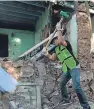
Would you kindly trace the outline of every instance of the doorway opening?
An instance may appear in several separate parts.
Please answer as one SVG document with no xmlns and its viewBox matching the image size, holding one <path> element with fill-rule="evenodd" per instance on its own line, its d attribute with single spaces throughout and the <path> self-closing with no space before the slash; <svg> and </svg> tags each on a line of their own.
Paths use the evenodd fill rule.
<svg viewBox="0 0 94 109">
<path fill-rule="evenodd" d="M 0 57 L 8 57 L 8 35 L 0 34 Z"/>
</svg>

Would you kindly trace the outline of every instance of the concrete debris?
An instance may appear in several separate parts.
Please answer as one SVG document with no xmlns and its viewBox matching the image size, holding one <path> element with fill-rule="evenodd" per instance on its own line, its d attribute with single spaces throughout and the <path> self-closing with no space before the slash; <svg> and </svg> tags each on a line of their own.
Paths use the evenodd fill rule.
<svg viewBox="0 0 94 109">
<path fill-rule="evenodd" d="M 79 2 L 78 9 L 78 10 L 82 10 L 86 12 L 85 3 L 81 3 L 81 5 Z"/>
<path fill-rule="evenodd" d="M 90 86 L 91 89 L 94 94 L 94 80 L 93 80 Z"/>
</svg>

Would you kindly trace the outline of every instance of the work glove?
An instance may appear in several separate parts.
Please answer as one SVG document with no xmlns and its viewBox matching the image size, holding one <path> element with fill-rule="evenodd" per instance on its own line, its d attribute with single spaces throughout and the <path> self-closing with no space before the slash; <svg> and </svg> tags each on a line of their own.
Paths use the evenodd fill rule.
<svg viewBox="0 0 94 109">
<path fill-rule="evenodd" d="M 42 55 L 43 55 L 47 56 L 48 54 L 48 50 L 45 46 L 42 50 Z"/>
</svg>

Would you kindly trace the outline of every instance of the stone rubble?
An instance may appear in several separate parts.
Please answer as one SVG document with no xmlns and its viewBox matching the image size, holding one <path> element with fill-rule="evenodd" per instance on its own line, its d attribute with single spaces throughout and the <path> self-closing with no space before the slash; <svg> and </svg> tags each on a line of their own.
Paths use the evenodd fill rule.
<svg viewBox="0 0 94 109">
<path fill-rule="evenodd" d="M 71 98 L 72 104 L 64 106 L 63 106 L 61 102 L 58 106 L 56 106 L 57 104 L 61 99 L 60 88 L 59 84 L 60 80 L 60 76 L 62 72 L 59 68 L 56 67 L 56 65 L 60 65 L 56 62 L 50 61 L 49 59 L 45 58 L 41 60 L 36 62 L 33 65 L 32 61 L 27 62 L 29 63 L 24 63 L 21 69 L 21 71 L 23 71 L 20 81 L 29 82 L 38 84 L 38 83 L 42 85 L 40 85 L 41 91 L 41 99 L 42 109 L 82 109 L 80 105 L 79 104 L 78 99 L 73 88 L 72 84 L 72 80 L 69 81 L 67 85 L 68 91 L 68 92 L 71 96 Z M 88 84 L 88 80 L 86 79 L 86 75 L 85 77 L 81 77 L 81 84 L 83 88 L 83 89 L 86 94 L 88 98 L 92 105 L 93 103 L 94 98 L 92 96 L 92 101 L 90 97 L 90 92 Z M 29 78 L 28 74 L 30 75 L 30 71 L 32 75 Z M 26 78 L 24 75 L 26 75 L 27 74 Z M 24 67 L 27 66 L 26 68 Z M 54 107 L 56 108 L 53 108 Z"/>
</svg>

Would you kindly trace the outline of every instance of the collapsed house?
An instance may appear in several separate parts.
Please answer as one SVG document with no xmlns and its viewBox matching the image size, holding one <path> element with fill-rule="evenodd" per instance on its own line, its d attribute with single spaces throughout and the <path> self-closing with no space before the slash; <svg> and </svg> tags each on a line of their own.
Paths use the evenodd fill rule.
<svg viewBox="0 0 94 109">
<path fill-rule="evenodd" d="M 79 107 L 78 100 L 72 86 L 72 82 L 70 81 L 69 81 L 67 86 L 69 90 L 68 91 L 70 92 L 68 92 L 71 96 L 73 103 L 69 108 L 69 106 L 65 107 L 60 104 L 56 105 L 60 100 L 61 96 L 60 95 L 60 88 L 59 84 L 61 72 L 59 63 L 51 61 L 44 57 L 39 59 L 40 54 L 38 54 L 45 44 L 41 46 L 36 50 L 32 52 L 28 52 L 30 51 L 29 49 L 40 42 L 48 37 L 50 32 L 51 26 L 50 13 L 51 15 L 51 6 L 52 5 L 47 2 L 29 1 L 12 1 L 14 2 L 1 1 L 0 4 L 1 9 L 0 13 L 2 16 L 0 19 L 1 24 L 0 28 L 1 40 L 1 51 L 4 50 L 3 54 L 0 54 L 0 57 L 4 57 L 8 57 L 9 60 L 13 60 L 18 59 L 15 63 L 14 61 L 13 64 L 16 68 L 22 67 L 21 68 L 20 72 L 22 72 L 20 77 L 19 84 L 14 92 L 11 93 L 7 95 L 8 101 L 4 101 L 0 103 L 1 108 L 3 104 L 4 109 L 8 109 L 7 107 L 11 108 L 12 109 L 45 109 L 54 109 L 52 108 L 60 109 L 65 108 L 70 109 L 74 109 L 77 107 Z M 91 66 L 93 62 L 93 58 L 90 53 L 91 45 L 90 39 L 91 39 L 90 21 L 89 21 L 86 8 L 85 3 L 80 3 L 78 4 L 78 8 L 75 8 L 75 2 L 65 2 L 62 4 L 66 7 L 70 7 L 73 9 L 75 13 L 73 14 L 71 19 L 68 23 L 66 27 L 67 29 L 66 39 L 69 40 L 72 45 L 74 52 L 75 56 L 80 60 L 81 66 L 81 82 L 82 86 L 90 101 L 91 105 L 93 105 L 92 103 L 94 99 L 93 90 L 93 68 L 91 68 Z M 20 58 L 19 58 L 17 58 L 21 56 L 24 56 Z M 2 61 L 3 58 L 0 60 Z M 25 54 L 27 55 L 22 55 Z M 35 56 L 34 58 L 32 57 Z"/>
</svg>

